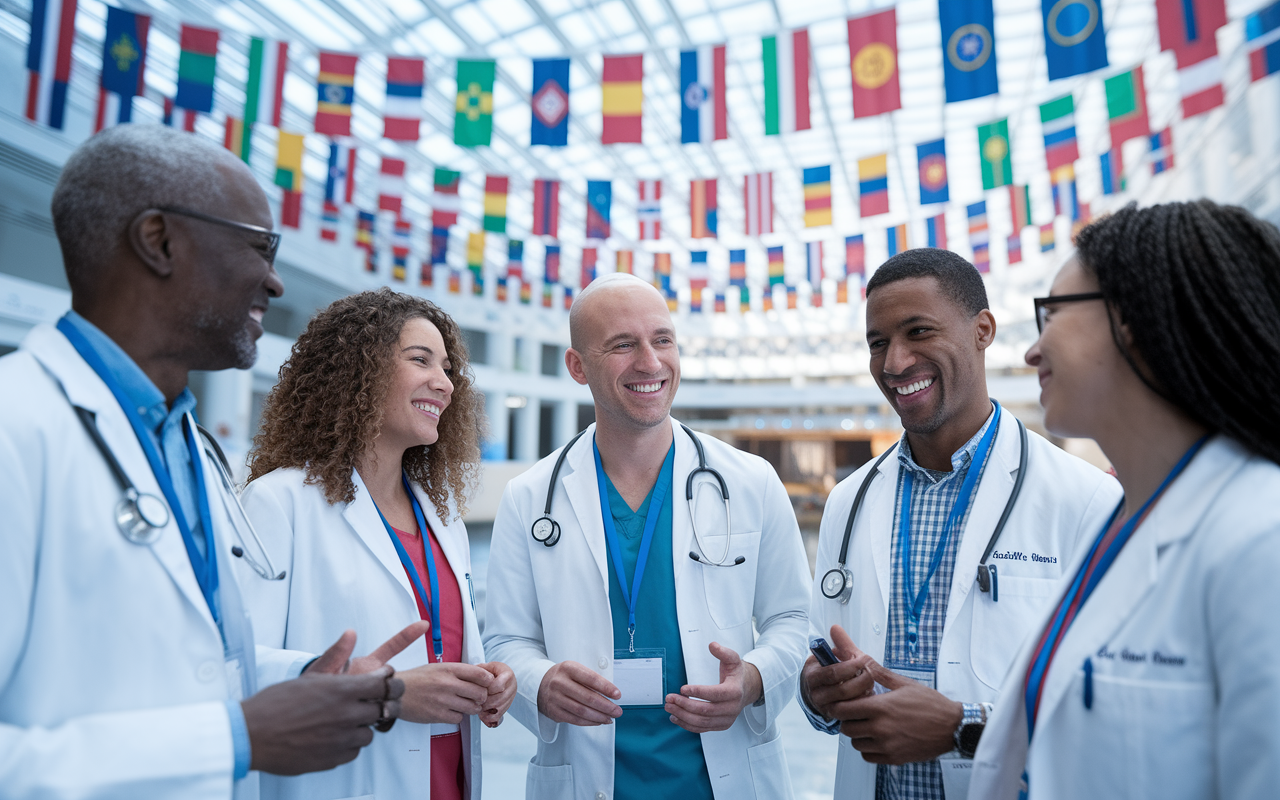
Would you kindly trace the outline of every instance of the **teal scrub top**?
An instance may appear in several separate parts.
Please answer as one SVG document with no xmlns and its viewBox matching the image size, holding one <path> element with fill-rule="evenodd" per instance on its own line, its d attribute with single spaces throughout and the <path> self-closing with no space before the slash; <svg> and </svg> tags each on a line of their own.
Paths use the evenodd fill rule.
<svg viewBox="0 0 1280 800">
<path fill-rule="evenodd" d="M 679 797 L 683 800 L 714 800 L 699 735 L 675 725 L 663 707 L 625 709 L 621 717 L 616 720 L 614 800 L 649 800 L 656 797 Z M 657 480 L 668 485 L 667 499 L 659 515 L 639 593 L 636 614 L 635 646 L 637 650 L 664 648 L 664 694 L 678 694 L 687 681 L 676 608 L 672 547 L 673 491 L 671 485 L 675 447 L 671 446 Z M 609 506 L 617 531 L 628 581 L 633 578 L 653 488 L 636 512 L 630 508 L 606 475 Z M 615 651 L 629 649 L 628 612 L 614 569 L 609 568 L 609 591 Z"/>
</svg>

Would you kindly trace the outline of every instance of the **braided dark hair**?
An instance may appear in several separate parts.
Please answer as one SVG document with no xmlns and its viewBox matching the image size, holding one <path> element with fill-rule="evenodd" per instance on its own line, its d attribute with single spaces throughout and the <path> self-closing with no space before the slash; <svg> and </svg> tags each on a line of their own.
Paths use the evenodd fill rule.
<svg viewBox="0 0 1280 800">
<path fill-rule="evenodd" d="M 1280 464 L 1280 231 L 1241 208 L 1202 200 L 1141 208 L 1132 204 L 1087 226 L 1075 238 L 1081 265 L 1096 277 L 1108 304 L 1129 328 L 1136 359 L 1116 336 L 1122 353 L 1147 385 L 1198 423 L 1231 437 L 1258 454 Z"/>
</svg>

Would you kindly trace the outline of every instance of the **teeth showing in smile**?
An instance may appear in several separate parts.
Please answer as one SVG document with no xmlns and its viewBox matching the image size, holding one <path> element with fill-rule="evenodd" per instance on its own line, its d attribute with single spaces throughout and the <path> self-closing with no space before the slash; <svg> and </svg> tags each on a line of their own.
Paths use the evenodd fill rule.
<svg viewBox="0 0 1280 800">
<path fill-rule="evenodd" d="M 663 382 L 654 382 L 656 383 L 638 384 L 632 384 L 627 386 L 628 389 L 640 393 L 651 393 L 659 391 L 663 387 Z"/>
<path fill-rule="evenodd" d="M 918 381 L 903 387 L 896 387 L 895 391 L 901 396 L 911 395 L 928 387 L 934 382 L 933 378 Z"/>
<path fill-rule="evenodd" d="M 441 409 L 438 406 L 422 401 L 413 402 L 414 407 L 437 419 L 439 419 Z"/>
</svg>

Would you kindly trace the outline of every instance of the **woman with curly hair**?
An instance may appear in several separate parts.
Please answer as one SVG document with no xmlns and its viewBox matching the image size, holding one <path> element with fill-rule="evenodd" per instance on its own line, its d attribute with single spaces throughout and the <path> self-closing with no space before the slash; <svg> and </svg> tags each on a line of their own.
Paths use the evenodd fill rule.
<svg viewBox="0 0 1280 800">
<path fill-rule="evenodd" d="M 246 596 L 259 644 L 316 652 L 349 629 L 365 640 L 380 641 L 419 618 L 432 624 L 424 645 L 413 645 L 391 662 L 406 685 L 400 725 L 359 754 L 355 761 L 325 773 L 295 777 L 261 776 L 263 798 L 429 797 L 433 800 L 480 798 L 480 730 L 475 718 L 496 727 L 515 697 L 516 679 L 505 663 L 485 663 L 474 609 L 467 533 L 461 518 L 467 490 L 478 474 L 482 397 L 476 389 L 459 327 L 447 314 L 427 300 L 383 289 L 343 298 L 318 314 L 299 337 L 266 404 L 250 462 L 251 474 L 242 502 L 270 552 L 284 557 L 287 576 L 281 581 L 245 580 Z"/>
<path fill-rule="evenodd" d="M 1077 253 L 1059 272 L 1048 296 L 1034 301 L 1040 336 L 1025 358 L 1038 372 L 1047 429 L 1060 436 L 1094 438 L 1114 467 L 1125 494 L 1106 525 L 1083 541 L 1047 614 L 1015 662 L 975 755 L 971 798 L 1275 798 L 1280 782 L 1280 628 L 1275 619 L 1280 597 L 1280 231 L 1242 209 L 1203 201 L 1122 209 L 1087 226 L 1077 237 Z"/>
</svg>

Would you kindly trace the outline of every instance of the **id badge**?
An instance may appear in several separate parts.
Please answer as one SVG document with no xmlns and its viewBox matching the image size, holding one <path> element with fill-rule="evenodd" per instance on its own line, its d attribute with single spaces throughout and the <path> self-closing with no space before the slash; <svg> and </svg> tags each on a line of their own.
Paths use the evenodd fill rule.
<svg viewBox="0 0 1280 800">
<path fill-rule="evenodd" d="M 899 675 L 910 679 L 930 689 L 935 689 L 935 678 L 936 670 L 932 668 L 924 669 L 916 667 L 901 665 L 892 665 L 886 664 L 885 668 L 890 670 Z M 874 694 L 881 694 L 890 691 L 877 682 L 874 687 Z"/>
<path fill-rule="evenodd" d="M 623 707 L 664 707 L 664 682 L 665 648 L 636 649 L 635 651 L 620 649 L 615 650 L 612 681 L 622 694 L 617 704 Z"/>
<path fill-rule="evenodd" d="M 238 702 L 244 700 L 243 681 L 243 672 L 242 663 L 239 658 L 233 658 L 224 662 L 226 673 L 230 698 L 234 702 Z"/>
</svg>

